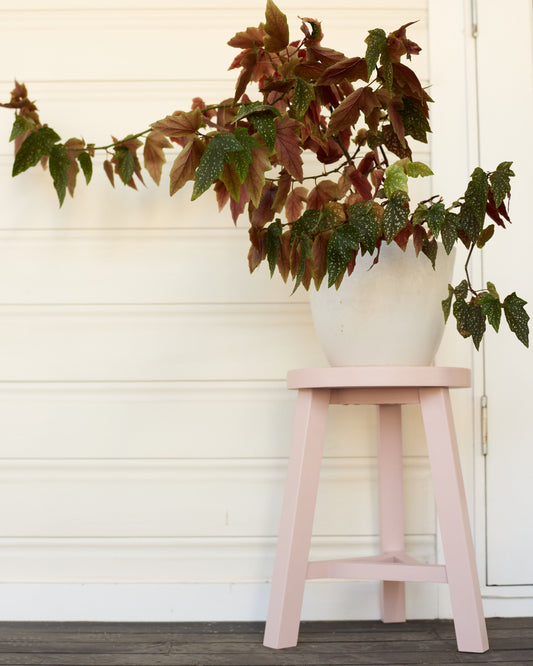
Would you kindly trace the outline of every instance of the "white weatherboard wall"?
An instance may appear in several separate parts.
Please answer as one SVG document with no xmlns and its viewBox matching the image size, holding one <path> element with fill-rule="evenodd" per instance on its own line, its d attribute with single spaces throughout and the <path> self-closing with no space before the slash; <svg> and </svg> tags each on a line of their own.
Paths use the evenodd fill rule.
<svg viewBox="0 0 533 666">
<path fill-rule="evenodd" d="M 0 523 L 1 619 L 186 620 L 265 619 L 295 397 L 285 389 L 284 378 L 289 368 L 326 364 L 313 333 L 305 292 L 289 297 L 290 288 L 264 271 L 248 276 L 246 221 L 235 230 L 227 213 L 219 215 L 211 193 L 190 204 L 190 188 L 169 199 L 165 177 L 160 190 L 151 184 L 137 194 L 119 183 L 113 191 L 99 168 L 89 189 L 80 182 L 78 195 L 59 210 L 49 176 L 35 172 L 10 180 L 11 158 L 7 141 L 13 114 L 0 114 L 0 374 Z M 236 52 L 225 44 L 236 31 L 263 21 L 264 2 L 257 0 L 231 2 L 160 0 L 155 7 L 143 0 L 54 0 L 0 0 L 0 83 L 6 100 L 14 78 L 26 82 L 43 118 L 64 137 L 79 135 L 98 144 L 141 129 L 200 95 L 209 103 L 232 95 L 235 76 L 226 69 Z M 332 407 L 312 551 L 318 557 L 364 555 L 377 551 L 375 408 L 345 409 Z M 382 27 L 388 31 L 415 19 L 409 34 L 425 48 L 414 63 L 423 81 L 428 79 L 428 29 L 426 0 L 339 1 L 325 11 L 323 2 L 279 0 L 296 35 L 301 15 L 322 18 L 326 43 L 351 55 L 362 54 L 367 29 Z M 407 511 L 406 529 L 408 550 L 425 562 L 437 558 L 436 521 L 419 409 L 405 408 Z M 303 617 L 322 619 L 379 617 L 377 583 L 309 583 Z M 472 491 L 470 392 L 453 395 L 469 496 Z M 434 585 L 409 585 L 409 617 L 438 616 L 441 591 Z M 469 348 L 447 332 L 440 363 L 470 364 Z M 421 146 L 418 158 L 430 160 L 429 147 Z M 420 195 L 429 194 L 430 182 L 418 186 Z"/>
</svg>

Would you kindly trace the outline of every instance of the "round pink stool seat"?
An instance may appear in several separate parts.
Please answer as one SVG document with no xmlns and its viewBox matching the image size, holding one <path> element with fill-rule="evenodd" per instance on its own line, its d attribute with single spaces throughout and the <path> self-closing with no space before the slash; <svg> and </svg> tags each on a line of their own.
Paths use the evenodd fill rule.
<svg viewBox="0 0 533 666">
<path fill-rule="evenodd" d="M 380 367 L 360 366 L 299 369 L 290 371 L 287 378 L 288 388 L 298 390 L 295 419 L 264 641 L 265 646 L 276 648 L 292 647 L 297 644 L 305 581 L 309 579 L 326 578 L 376 579 L 381 581 L 381 617 L 384 622 L 405 622 L 405 581 L 448 583 L 449 587 L 458 648 L 465 652 L 485 652 L 488 648 L 488 642 L 449 395 L 449 388 L 465 388 L 470 386 L 470 371 L 464 368 L 446 367 Z M 328 409 L 330 404 L 378 404 L 379 433 L 378 452 L 380 554 L 373 557 L 320 561 L 308 561 Z M 445 561 L 442 565 L 424 565 L 406 554 L 404 548 L 404 509 L 401 425 L 401 404 L 417 403 L 421 406 Z"/>
</svg>

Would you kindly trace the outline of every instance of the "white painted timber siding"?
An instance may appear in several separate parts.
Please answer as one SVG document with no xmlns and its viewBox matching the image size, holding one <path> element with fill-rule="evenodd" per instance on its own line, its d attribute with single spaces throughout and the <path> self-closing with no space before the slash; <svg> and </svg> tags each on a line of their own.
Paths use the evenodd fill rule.
<svg viewBox="0 0 533 666">
<path fill-rule="evenodd" d="M 48 174 L 26 173 L 12 181 L 9 136 L 12 112 L 0 113 L 0 474 L 0 578 L 2 585 L 0 619 L 261 620 L 265 617 L 295 400 L 283 385 L 287 369 L 326 363 L 313 332 L 306 293 L 296 293 L 264 269 L 250 277 L 247 267 L 247 230 L 245 220 L 235 229 L 227 212 L 219 213 L 210 192 L 191 205 L 189 188 L 169 199 L 165 174 L 159 189 L 151 183 L 136 193 L 118 183 L 113 191 L 99 167 L 89 188 L 79 181 L 77 196 L 59 208 Z M 264 20 L 263 0 L 214 1 L 147 0 L 0 0 L 0 81 L 5 101 L 15 78 L 26 83 L 42 115 L 64 138 L 79 135 L 98 144 L 140 130 L 200 95 L 209 103 L 233 95 L 234 73 L 226 70 L 236 52 L 225 44 L 236 31 Z M 378 545 L 376 489 L 376 429 L 374 408 L 331 409 L 313 547 L 318 558 L 374 553 Z M 338 0 L 334 2 L 279 0 L 295 35 L 299 29 L 298 15 L 322 19 L 326 43 L 351 55 L 362 55 L 368 28 L 392 29 L 416 19 L 410 35 L 425 48 L 414 63 L 422 80 L 428 81 L 428 30 L 426 0 Z M 416 407 L 404 408 L 407 502 L 406 533 L 410 552 L 428 563 L 437 558 L 436 521 L 420 413 Z M 379 607 L 376 583 L 316 583 L 309 583 L 303 617 L 321 619 L 378 617 Z M 434 617 L 439 613 L 436 586 L 409 586 L 409 616 Z M 470 446 L 468 390 L 455 397 L 462 451 Z M 463 364 L 469 353 L 447 335 L 440 361 Z M 419 159 L 430 160 L 428 146 L 418 147 Z M 422 197 L 430 192 L 430 181 L 417 186 Z"/>
</svg>

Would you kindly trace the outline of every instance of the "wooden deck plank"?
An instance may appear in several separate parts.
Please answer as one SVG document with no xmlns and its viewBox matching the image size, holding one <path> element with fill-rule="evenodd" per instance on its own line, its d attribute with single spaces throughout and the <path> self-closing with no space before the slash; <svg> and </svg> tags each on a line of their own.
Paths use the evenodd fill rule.
<svg viewBox="0 0 533 666">
<path fill-rule="evenodd" d="M 282 650 L 272 650 L 262 646 L 263 623 L 256 622 L 208 623 L 102 623 L 0 622 L 0 665 L 17 666 L 267 666 L 315 665 L 326 666 L 398 666 L 405 664 L 447 665 L 456 664 L 533 664 L 533 618 L 508 618 L 487 620 L 491 650 L 484 654 L 457 653 L 452 623 L 448 621 L 412 621 L 402 624 L 383 624 L 379 622 L 303 622 L 298 647 Z"/>
</svg>

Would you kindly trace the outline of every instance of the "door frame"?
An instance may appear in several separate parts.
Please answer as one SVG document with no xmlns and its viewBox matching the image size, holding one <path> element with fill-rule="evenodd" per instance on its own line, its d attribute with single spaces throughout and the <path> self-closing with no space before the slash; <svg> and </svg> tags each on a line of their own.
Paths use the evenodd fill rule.
<svg viewBox="0 0 533 666">
<path fill-rule="evenodd" d="M 476 28 L 477 16 L 476 0 L 428 0 L 428 29 L 431 93 L 436 102 L 446 99 L 446 103 L 436 103 L 432 110 L 432 165 L 434 173 L 446 175 L 445 181 L 438 183 L 438 190 L 447 198 L 463 190 L 470 174 L 479 161 L 479 136 L 478 132 Z M 483 348 L 481 352 L 472 354 L 473 412 L 472 445 L 472 475 L 464 480 L 471 503 L 471 517 L 482 596 L 486 615 L 515 616 L 533 614 L 533 585 L 487 585 L 487 544 L 486 515 L 487 505 L 486 482 L 486 459 L 482 450 L 482 421 L 481 400 L 485 385 Z M 472 274 L 481 280 L 483 267 L 479 261 L 473 267 Z M 462 145 L 463 160 L 458 169 L 457 151 L 449 148 Z M 448 615 L 445 599 L 441 606 L 442 615 Z M 460 45 L 453 50 L 451 44 Z"/>
</svg>

